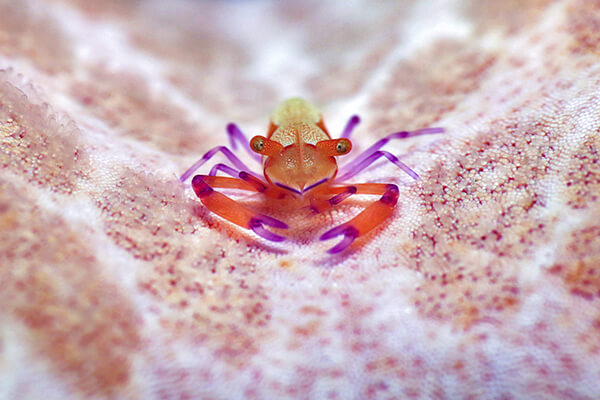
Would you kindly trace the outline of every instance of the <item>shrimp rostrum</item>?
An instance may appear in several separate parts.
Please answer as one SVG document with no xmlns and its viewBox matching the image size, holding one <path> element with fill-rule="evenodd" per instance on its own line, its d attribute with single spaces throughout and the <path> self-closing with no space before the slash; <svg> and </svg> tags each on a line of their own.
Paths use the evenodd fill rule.
<svg viewBox="0 0 600 400">
<path fill-rule="evenodd" d="M 184 182 L 217 153 L 222 153 L 230 163 L 216 163 L 207 175 L 194 175 L 191 182 L 194 192 L 207 209 L 225 219 L 270 241 L 281 241 L 285 238 L 269 229 L 284 230 L 289 226 L 282 221 L 252 210 L 216 190 L 221 189 L 238 189 L 259 193 L 273 200 L 293 199 L 316 213 L 324 213 L 355 194 L 380 196 L 352 219 L 323 233 L 319 240 L 328 240 L 342 235 L 342 240 L 327 252 L 335 254 L 346 249 L 358 238 L 368 233 L 390 217 L 397 203 L 399 195 L 398 185 L 391 183 L 345 183 L 379 159 L 386 159 L 414 179 L 418 179 L 418 174 L 391 153 L 380 149 L 391 140 L 444 132 L 444 128 L 431 128 L 393 133 L 379 140 L 359 155 L 350 163 L 338 170 L 337 157 L 348 154 L 353 147 L 349 137 L 360 120 L 356 114 L 350 118 L 340 138 L 332 139 L 317 108 L 301 98 L 293 98 L 284 102 L 273 112 L 266 136 L 255 136 L 248 142 L 241 130 L 234 124 L 229 124 L 226 129 L 234 152 L 239 144 L 263 165 L 263 177 L 254 172 L 226 146 L 218 146 L 209 151 L 180 177 L 180 181 Z M 218 171 L 229 176 L 217 175 Z"/>
</svg>

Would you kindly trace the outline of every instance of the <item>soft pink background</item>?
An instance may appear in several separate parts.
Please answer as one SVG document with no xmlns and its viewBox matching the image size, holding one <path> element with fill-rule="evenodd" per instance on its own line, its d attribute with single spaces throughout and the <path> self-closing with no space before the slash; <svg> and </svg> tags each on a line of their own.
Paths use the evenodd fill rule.
<svg viewBox="0 0 600 400">
<path fill-rule="evenodd" d="M 596 1 L 287 1 L 29 1 L 0 1 L 0 398 L 5 399 L 540 399 L 600 399 L 600 3 Z M 354 216 L 371 198 L 358 198 L 311 220 L 305 214 L 273 206 L 263 207 L 258 196 L 240 196 L 242 202 L 294 225 L 285 243 L 271 244 L 210 214 L 176 178 L 209 148 L 226 143 L 225 124 L 235 120 L 248 135 L 264 134 L 271 109 L 290 96 L 303 96 L 320 106 L 330 131 L 338 134 L 351 113 L 364 118 L 353 139 L 357 151 L 393 131 L 431 126 L 446 126 L 447 134 L 397 141 L 386 146 L 422 175 L 416 183 L 388 163 L 379 163 L 353 182 L 392 182 L 401 186 L 400 202 L 392 218 L 349 251 L 333 258 L 324 252 L 335 243 L 318 241 L 320 234 Z"/>
</svg>

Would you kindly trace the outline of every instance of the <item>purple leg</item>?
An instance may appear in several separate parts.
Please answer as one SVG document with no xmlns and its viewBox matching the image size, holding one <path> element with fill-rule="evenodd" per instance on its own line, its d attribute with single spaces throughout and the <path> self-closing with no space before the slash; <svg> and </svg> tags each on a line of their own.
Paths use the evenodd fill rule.
<svg viewBox="0 0 600 400">
<path fill-rule="evenodd" d="M 238 177 L 239 171 L 236 170 L 222 163 L 218 163 L 212 167 L 208 175 L 211 176 L 215 176 L 219 170 L 233 177 Z"/>
<path fill-rule="evenodd" d="M 236 142 L 239 142 L 244 149 L 251 157 L 261 163 L 262 158 L 251 150 L 249 145 L 249 141 L 237 125 L 233 123 L 229 123 L 226 128 L 229 137 L 229 141 L 231 146 L 233 150 L 237 150 L 237 146 Z"/>
<path fill-rule="evenodd" d="M 360 122 L 360 117 L 357 115 L 353 115 L 349 120 L 346 125 L 342 133 L 341 138 L 349 138 L 351 134 L 354 129 Z"/>
<path fill-rule="evenodd" d="M 359 155 L 342 169 L 342 175 L 345 175 L 347 173 L 346 169 L 354 169 L 354 166 L 370 156 L 381 148 L 391 140 L 394 139 L 401 139 L 413 137 L 428 134 L 443 133 L 445 128 L 437 127 L 435 128 L 428 128 L 412 131 L 406 131 L 396 132 L 389 135 L 379 140 Z"/>
<path fill-rule="evenodd" d="M 180 181 L 183 182 L 189 178 L 193 173 L 203 165 L 218 152 L 222 152 L 229 160 L 235 167 L 241 170 L 245 170 L 254 175 L 258 176 L 256 173 L 252 172 L 248 166 L 247 166 L 225 146 L 218 146 L 205 153 L 203 157 L 195 163 L 187 170 L 184 173 L 180 178 Z"/>
<path fill-rule="evenodd" d="M 405 164 L 401 161 L 394 155 L 386 151 L 375 151 L 374 153 L 370 154 L 367 158 L 363 159 L 358 163 L 353 163 L 347 171 L 335 179 L 340 182 L 348 179 L 354 176 L 359 173 L 370 165 L 378 159 L 382 157 L 386 157 L 386 158 L 405 172 L 415 180 L 419 178 L 418 174 Z"/>
</svg>

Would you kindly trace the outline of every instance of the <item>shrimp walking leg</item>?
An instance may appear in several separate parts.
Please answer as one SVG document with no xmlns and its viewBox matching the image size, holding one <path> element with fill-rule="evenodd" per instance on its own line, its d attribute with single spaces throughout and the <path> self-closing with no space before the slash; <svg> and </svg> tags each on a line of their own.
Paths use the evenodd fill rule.
<svg viewBox="0 0 600 400">
<path fill-rule="evenodd" d="M 230 162 L 237 168 L 240 170 L 244 170 L 254 175 L 258 175 L 256 173 L 252 172 L 250 168 L 242 161 L 230 150 L 224 146 L 218 146 L 213 148 L 206 153 L 202 157 L 183 173 L 180 179 L 181 183 L 185 181 L 197 170 L 208 161 L 215 155 L 220 152 L 227 157 Z"/>
<path fill-rule="evenodd" d="M 351 135 L 354 129 L 360 122 L 360 117 L 357 115 L 353 115 L 348 121 L 340 137 L 343 138 L 349 138 Z"/>
<path fill-rule="evenodd" d="M 249 145 L 249 141 L 242 131 L 237 125 L 233 123 L 229 123 L 226 128 L 228 134 L 230 145 L 233 150 L 237 150 L 237 143 L 239 143 L 244 150 L 254 159 L 259 162 L 261 162 L 261 157 L 256 154 L 250 149 Z"/>
<path fill-rule="evenodd" d="M 358 163 L 354 165 L 338 178 L 337 177 L 336 181 L 343 181 L 348 179 L 356 175 L 365 169 L 378 159 L 382 157 L 386 158 L 395 165 L 401 169 L 414 179 L 418 179 L 418 174 L 405 164 L 396 156 L 386 151 L 376 151 L 369 156 Z"/>
<path fill-rule="evenodd" d="M 340 181 L 353 176 L 360 171 L 352 174 L 350 173 L 356 170 L 356 166 L 362 163 L 366 159 L 370 157 L 390 141 L 394 139 L 402 139 L 429 134 L 444 133 L 444 128 L 436 127 L 434 128 L 428 128 L 412 131 L 401 131 L 390 134 L 374 143 L 374 144 L 360 154 L 348 164 L 342 168 L 337 180 Z"/>
</svg>

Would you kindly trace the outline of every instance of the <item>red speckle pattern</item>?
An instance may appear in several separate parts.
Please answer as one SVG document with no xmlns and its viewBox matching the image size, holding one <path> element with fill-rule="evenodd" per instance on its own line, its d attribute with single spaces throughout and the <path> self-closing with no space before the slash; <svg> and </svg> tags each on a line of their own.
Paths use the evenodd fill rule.
<svg viewBox="0 0 600 400">
<path fill-rule="evenodd" d="M 27 0 L 0 7 L 0 398 L 5 399 L 527 399 L 596 399 L 600 390 L 600 225 L 600 116 L 597 2 L 584 0 L 508 2 L 391 2 L 374 7 L 370 2 L 248 2 Z M 415 182 L 389 163 L 377 163 L 351 182 L 386 182 L 399 186 L 399 203 L 392 217 L 345 252 L 333 257 L 324 252 L 333 245 L 317 240 L 323 232 L 351 218 L 374 199 L 357 196 L 316 217 L 239 191 L 226 192 L 246 205 L 290 224 L 285 243 L 270 243 L 207 212 L 179 175 L 213 146 L 227 143 L 225 124 L 236 121 L 247 136 L 266 133 L 269 111 L 287 97 L 302 96 L 321 107 L 329 131 L 337 136 L 353 112 L 364 120 L 353 133 L 353 153 L 339 160 L 342 165 L 380 137 L 401 130 L 443 125 L 447 133 L 390 142 L 385 146 L 421 175 Z M 239 156 L 257 171 L 262 168 L 238 148 Z"/>
</svg>

